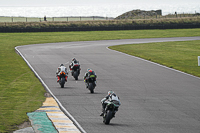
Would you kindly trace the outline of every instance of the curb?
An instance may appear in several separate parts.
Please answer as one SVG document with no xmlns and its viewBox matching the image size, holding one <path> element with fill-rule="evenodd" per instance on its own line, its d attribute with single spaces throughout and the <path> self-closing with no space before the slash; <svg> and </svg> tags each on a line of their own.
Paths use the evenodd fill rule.
<svg viewBox="0 0 200 133">
<path fill-rule="evenodd" d="M 86 133 L 86 132 L 81 126 L 74 118 L 62 105 L 59 101 L 53 94 L 48 87 L 40 77 L 30 64 L 23 55 L 18 49 L 18 47 L 22 47 L 23 46 L 19 46 L 15 47 L 15 49 L 16 53 L 20 55 L 24 60 L 30 68 L 34 73 L 35 75 L 39 80 L 47 91 L 47 92 L 51 93 L 50 94 L 58 104 L 60 108 L 64 113 L 66 115 L 73 121 L 76 126 L 82 133 Z"/>
<path fill-rule="evenodd" d="M 48 132 L 55 133 L 81 133 L 79 130 L 73 123 L 60 109 L 57 103 L 54 99 L 53 97 L 47 97 L 45 101 L 41 107 L 34 112 L 30 113 L 27 113 L 28 116 L 34 131 L 37 133 L 42 133 L 40 132 L 46 133 L 50 133 Z"/>
</svg>

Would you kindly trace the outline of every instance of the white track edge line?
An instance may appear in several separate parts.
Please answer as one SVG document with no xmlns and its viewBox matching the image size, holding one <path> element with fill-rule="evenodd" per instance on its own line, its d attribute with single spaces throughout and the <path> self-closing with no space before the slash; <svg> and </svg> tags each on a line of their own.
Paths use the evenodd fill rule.
<svg viewBox="0 0 200 133">
<path fill-rule="evenodd" d="M 184 74 L 195 78 L 200 79 L 200 77 L 195 76 L 181 71 L 179 70 L 168 67 L 155 62 L 150 61 L 142 58 L 127 54 L 119 51 L 110 49 L 108 47 L 110 46 L 106 47 L 108 50 L 113 51 L 118 53 L 123 54 L 127 56 L 129 56 L 140 60 L 145 61 L 152 64 L 157 65 L 164 68 L 178 72 Z"/>
<path fill-rule="evenodd" d="M 82 133 L 86 133 L 86 132 L 81 126 L 75 119 L 63 106 L 60 102 L 53 94 L 48 87 L 40 77 L 30 64 L 23 55 L 17 48 L 22 46 L 16 46 L 15 49 L 17 52 L 24 60 L 34 73 L 38 79 L 39 79 L 42 84 L 47 90 L 55 100 L 56 100 L 60 107 L 64 112 L 64 113 L 68 115 L 69 118 L 70 116 L 70 118 L 75 124 Z"/>
</svg>

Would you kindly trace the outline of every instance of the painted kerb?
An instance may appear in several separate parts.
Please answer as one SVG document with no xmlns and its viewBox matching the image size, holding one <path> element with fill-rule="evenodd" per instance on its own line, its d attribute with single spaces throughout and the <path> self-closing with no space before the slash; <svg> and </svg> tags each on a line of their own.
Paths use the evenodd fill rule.
<svg viewBox="0 0 200 133">
<path fill-rule="evenodd" d="M 45 88 L 51 95 L 56 101 L 58 104 L 60 108 L 64 113 L 64 114 L 68 116 L 77 127 L 82 133 L 86 133 L 86 132 L 81 126 L 69 112 L 64 108 L 60 102 L 54 95 L 50 90 L 48 87 L 40 77 L 30 64 L 23 55 L 17 48 L 22 46 L 19 46 L 15 47 L 15 49 L 16 53 L 20 55 L 24 60 L 30 68 L 34 73 L 35 75 L 40 81 Z"/>
</svg>

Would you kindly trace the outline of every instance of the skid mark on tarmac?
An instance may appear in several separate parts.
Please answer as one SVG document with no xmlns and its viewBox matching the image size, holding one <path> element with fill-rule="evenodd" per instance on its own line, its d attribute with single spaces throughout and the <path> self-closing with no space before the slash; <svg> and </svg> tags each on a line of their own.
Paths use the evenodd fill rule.
<svg viewBox="0 0 200 133">
<path fill-rule="evenodd" d="M 47 97 L 45 103 L 44 101 L 43 106 L 38 109 L 34 112 L 30 113 L 27 113 L 31 122 L 31 124 L 35 132 L 50 132 L 55 133 L 53 132 L 66 133 L 81 133 L 79 130 L 73 123 L 60 109 L 57 103 L 54 99 L 53 97 Z"/>
</svg>

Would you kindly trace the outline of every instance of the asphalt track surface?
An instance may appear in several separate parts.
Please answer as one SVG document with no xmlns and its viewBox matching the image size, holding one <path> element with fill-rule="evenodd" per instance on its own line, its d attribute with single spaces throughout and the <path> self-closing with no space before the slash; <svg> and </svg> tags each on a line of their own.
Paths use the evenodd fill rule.
<svg viewBox="0 0 200 133">
<path fill-rule="evenodd" d="M 195 77 L 145 60 L 108 49 L 107 47 L 113 45 L 154 42 L 175 41 L 200 40 L 200 37 L 185 37 L 183 38 L 165 38 L 143 39 L 110 40 L 98 41 L 67 42 L 59 43 L 40 44 L 21 46 L 18 48 L 23 55 L 47 85 L 52 92 L 62 104 L 65 108 L 76 120 L 86 132 L 91 133 L 166 133 L 196 133 L 200 131 L 200 78 Z M 111 120 L 110 125 L 103 124 L 102 119 L 99 115 L 101 112 L 101 105 L 100 100 L 105 96 L 109 90 L 113 90 L 121 98 L 121 105 L 118 112 L 116 113 L 116 117 Z M 81 68 L 81 73 L 78 82 L 70 75 L 64 88 L 60 88 L 55 75 L 57 67 L 62 63 L 68 67 L 69 63 L 73 57 L 77 58 L 80 62 Z M 91 68 L 97 73 L 97 86 L 93 95 L 85 87 L 83 80 L 84 72 L 85 74 L 87 68 Z"/>
</svg>

